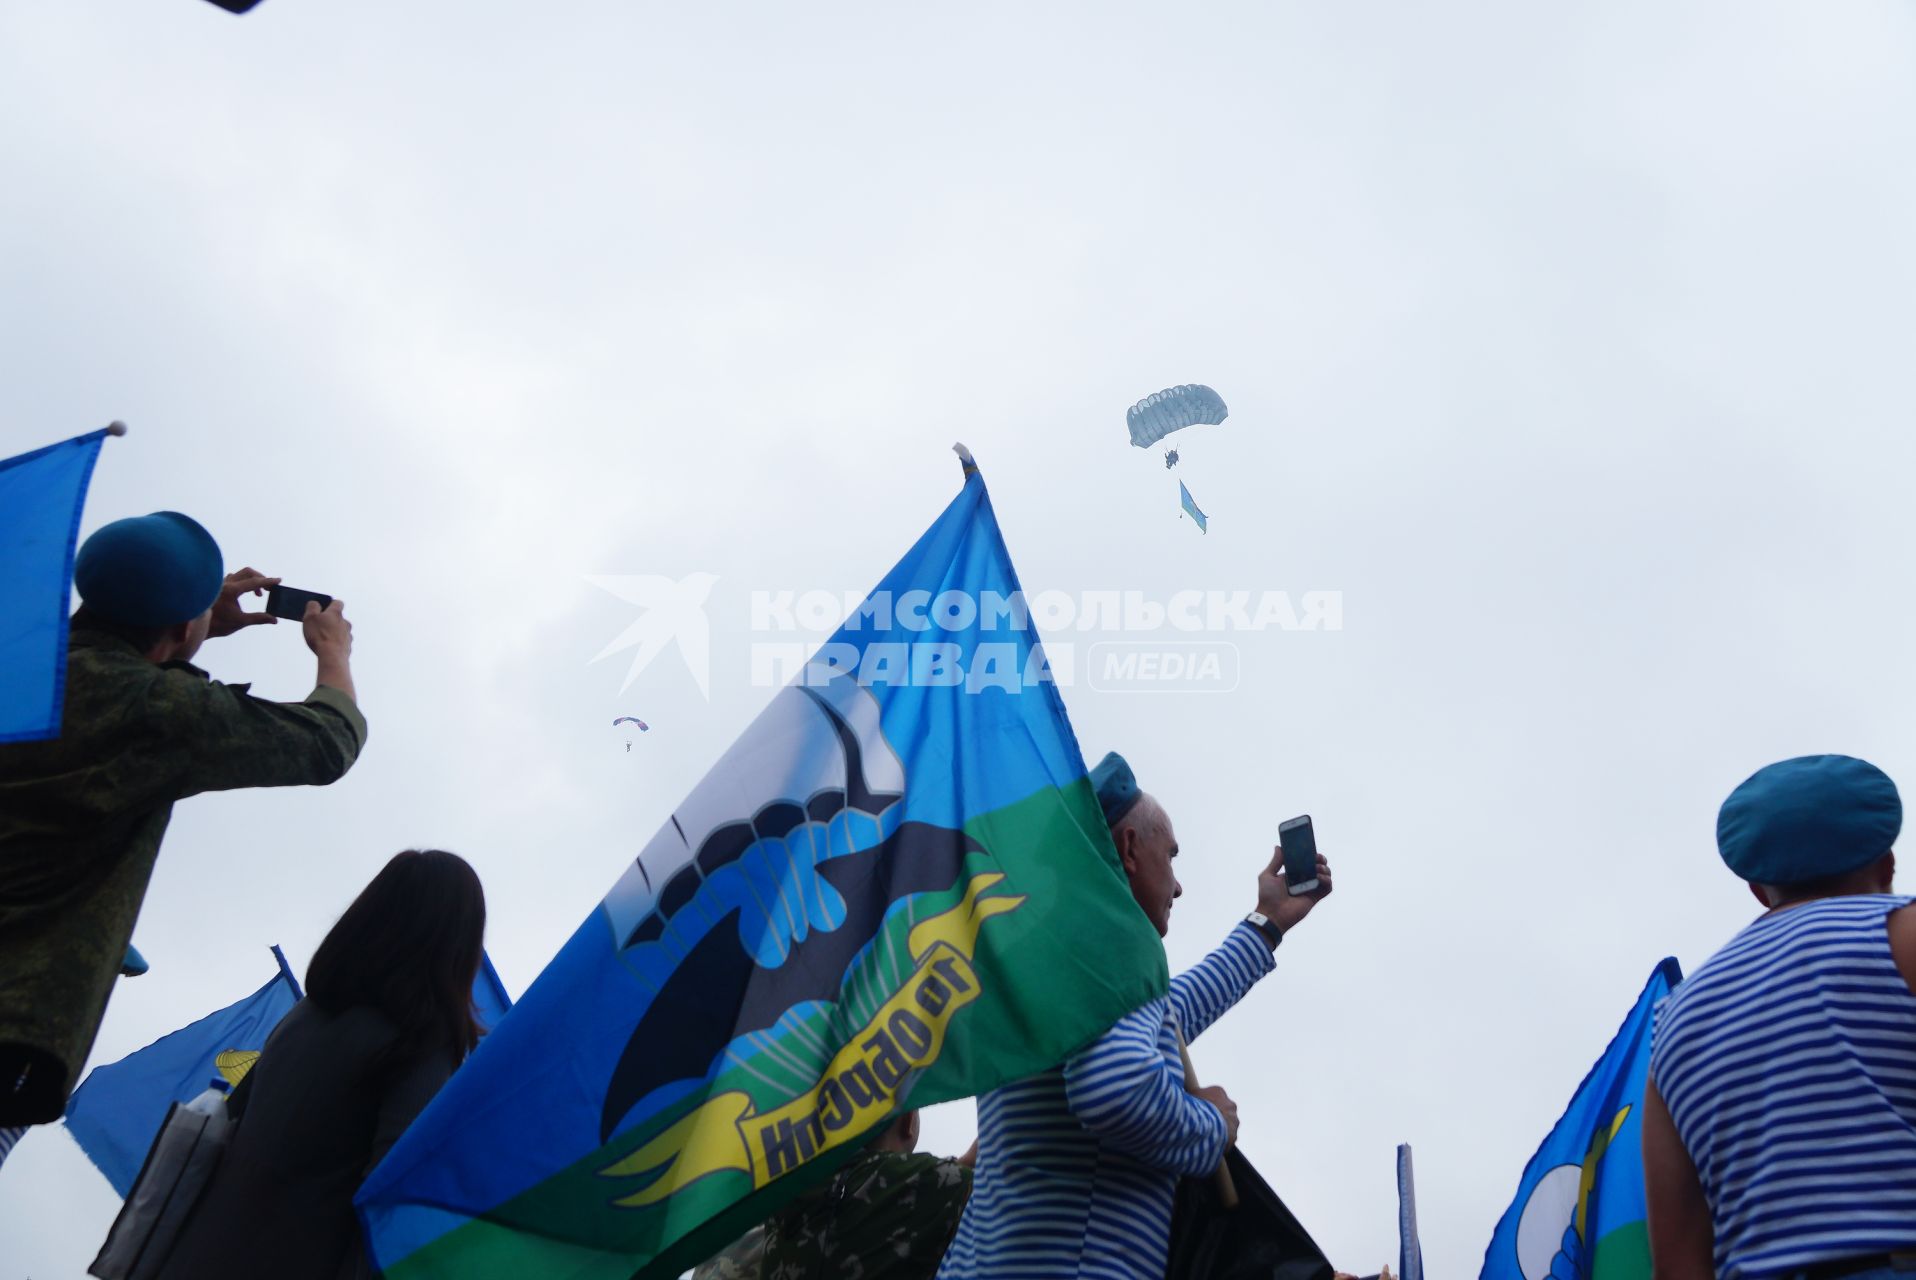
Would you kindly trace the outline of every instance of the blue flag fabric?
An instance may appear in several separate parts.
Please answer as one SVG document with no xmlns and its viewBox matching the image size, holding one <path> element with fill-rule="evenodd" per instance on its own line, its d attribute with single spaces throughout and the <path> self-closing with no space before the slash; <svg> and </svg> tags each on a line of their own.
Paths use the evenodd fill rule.
<svg viewBox="0 0 1916 1280">
<path fill-rule="evenodd" d="M 1183 510 L 1191 516 L 1202 532 L 1208 532 L 1208 521 L 1204 513 L 1199 509 L 1187 487 L 1180 480 L 1180 504 Z"/>
<path fill-rule="evenodd" d="M 504 1021 L 410 1127 L 355 1197 L 375 1261 L 388 1280 L 677 1277 L 857 1153 L 898 1110 L 974 1094 L 1052 1066 L 1168 985 L 1161 942 L 1129 893 L 980 476 L 967 457 L 964 490 L 645 844 Z"/>
<path fill-rule="evenodd" d="M 67 651 L 69 602 L 77 537 L 87 489 L 102 441 L 109 432 L 102 430 L 0 461 L 0 742 L 51 739 L 60 733 Z"/>
<path fill-rule="evenodd" d="M 490 1033 L 511 1007 L 512 1001 L 491 962 L 488 954 L 482 953 L 482 962 L 475 979 L 472 996 L 477 1019 L 483 1032 Z"/>
<path fill-rule="evenodd" d="M 280 972 L 254 993 L 154 1042 L 117 1062 L 94 1069 L 69 1100 L 65 1121 L 68 1131 L 122 1197 L 129 1193 L 171 1103 L 186 1102 L 201 1093 L 215 1075 L 236 1086 L 253 1066 L 271 1031 L 300 998 L 299 988 L 279 951 Z"/>
<path fill-rule="evenodd" d="M 1677 961 L 1667 958 L 1657 966 L 1627 1019 L 1574 1095 L 1568 1109 L 1526 1167 L 1513 1204 L 1498 1223 L 1485 1258 L 1481 1280 L 1647 1280 L 1651 1273 L 1641 1152 L 1641 1110 L 1647 1078 L 1655 1009 L 1682 980 Z"/>
<path fill-rule="evenodd" d="M 94 1069 L 70 1099 L 65 1121 L 69 1132 L 122 1197 L 128 1193 L 170 1105 L 196 1097 L 216 1074 L 236 1086 L 251 1068 L 275 1025 L 304 995 L 278 947 L 272 948 L 281 970 L 270 982 L 244 1000 L 208 1016 L 112 1064 Z M 512 1002 L 490 959 L 484 952 L 471 997 L 482 1030 L 489 1032 L 510 1008 Z"/>
</svg>

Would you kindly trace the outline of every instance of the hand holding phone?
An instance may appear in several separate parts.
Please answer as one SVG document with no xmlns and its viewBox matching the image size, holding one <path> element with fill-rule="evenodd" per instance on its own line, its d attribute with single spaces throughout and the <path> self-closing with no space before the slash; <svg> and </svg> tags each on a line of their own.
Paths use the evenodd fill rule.
<svg viewBox="0 0 1916 1280">
<path fill-rule="evenodd" d="M 1258 911 L 1280 930 L 1288 931 L 1300 923 L 1333 888 L 1329 864 L 1317 851 L 1310 817 L 1302 816 L 1280 824 L 1280 842 L 1268 865 L 1258 878 Z"/>
</svg>

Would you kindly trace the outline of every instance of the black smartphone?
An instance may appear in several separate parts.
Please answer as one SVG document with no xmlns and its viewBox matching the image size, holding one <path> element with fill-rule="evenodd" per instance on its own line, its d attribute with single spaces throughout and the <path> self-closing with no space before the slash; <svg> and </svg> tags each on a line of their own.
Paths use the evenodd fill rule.
<svg viewBox="0 0 1916 1280">
<path fill-rule="evenodd" d="M 1316 868 L 1317 853 L 1312 822 L 1310 815 L 1302 815 L 1279 824 L 1279 835 L 1288 894 L 1295 896 L 1313 891 L 1319 885 Z"/>
<path fill-rule="evenodd" d="M 332 603 L 333 597 L 323 594 L 275 584 L 268 591 L 265 610 L 268 614 L 285 619 L 296 621 L 303 619 L 307 602 L 317 602 L 322 610 Z"/>
</svg>

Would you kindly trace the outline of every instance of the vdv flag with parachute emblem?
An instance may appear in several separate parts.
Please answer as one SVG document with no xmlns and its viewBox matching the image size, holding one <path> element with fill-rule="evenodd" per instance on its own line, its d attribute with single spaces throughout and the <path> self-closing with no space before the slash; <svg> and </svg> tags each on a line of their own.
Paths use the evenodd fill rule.
<svg viewBox="0 0 1916 1280">
<path fill-rule="evenodd" d="M 967 456 L 963 491 L 789 686 L 780 691 L 661 828 L 520 1001 L 364 1183 L 357 1201 L 376 1260 L 389 1280 L 547 1276 L 591 1278 L 678 1276 L 854 1155 L 898 1109 L 968 1096 L 1055 1065 L 1131 1009 L 1168 989 L 1163 947 L 1130 896 L 980 477 Z"/>
<path fill-rule="evenodd" d="M 1514 1203 L 1498 1223 L 1485 1258 L 1480 1280 L 1647 1280 L 1651 1273 L 1641 1152 L 1641 1109 L 1648 1073 L 1654 1012 L 1682 979 L 1677 961 L 1668 957 L 1658 965 L 1626 1020 L 1575 1094 L 1568 1109 L 1526 1167 Z"/>
<path fill-rule="evenodd" d="M 68 609 L 77 537 L 89 482 L 102 442 L 112 427 L 0 461 L 0 742 L 57 738 L 62 716 L 68 632 Z"/>
</svg>

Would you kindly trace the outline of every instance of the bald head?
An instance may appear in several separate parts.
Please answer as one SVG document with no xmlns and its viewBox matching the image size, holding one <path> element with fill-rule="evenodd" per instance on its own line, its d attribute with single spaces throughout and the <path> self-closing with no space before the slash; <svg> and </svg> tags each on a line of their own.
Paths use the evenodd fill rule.
<svg viewBox="0 0 1916 1280">
<path fill-rule="evenodd" d="M 1135 899 L 1162 937 L 1168 932 L 1169 916 L 1174 899 L 1182 894 L 1171 864 L 1179 852 L 1171 820 L 1162 805 L 1150 794 L 1142 794 L 1110 831 Z"/>
</svg>

